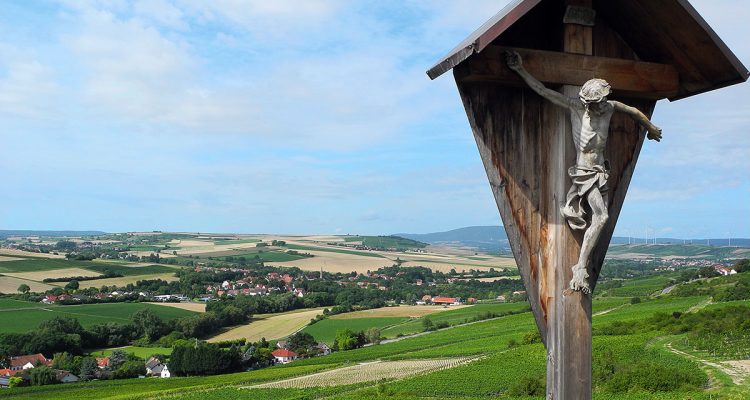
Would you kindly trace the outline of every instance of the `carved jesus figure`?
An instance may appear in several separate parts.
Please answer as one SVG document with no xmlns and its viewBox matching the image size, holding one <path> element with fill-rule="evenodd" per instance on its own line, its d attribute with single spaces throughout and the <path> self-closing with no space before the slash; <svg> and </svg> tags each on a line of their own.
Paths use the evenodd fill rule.
<svg viewBox="0 0 750 400">
<path fill-rule="evenodd" d="M 626 113 L 648 129 L 648 139 L 661 141 L 661 129 L 657 127 L 638 109 L 607 98 L 611 91 L 609 83 L 602 79 L 591 79 L 582 86 L 578 99 L 569 98 L 558 92 L 547 88 L 523 68 L 521 56 L 515 51 L 506 53 L 506 64 L 521 77 L 531 89 L 554 104 L 569 110 L 574 144 L 577 152 L 576 164 L 568 169 L 572 184 L 568 192 L 565 205 L 559 210 L 572 229 L 585 231 L 578 262 L 572 266 L 573 276 L 569 289 L 590 293 L 588 265 L 591 254 L 608 219 L 608 203 L 607 182 L 609 169 L 608 162 L 603 158 L 608 136 L 611 117 L 616 110 Z M 589 222 L 584 219 L 585 209 L 590 209 L 591 217 Z"/>
</svg>

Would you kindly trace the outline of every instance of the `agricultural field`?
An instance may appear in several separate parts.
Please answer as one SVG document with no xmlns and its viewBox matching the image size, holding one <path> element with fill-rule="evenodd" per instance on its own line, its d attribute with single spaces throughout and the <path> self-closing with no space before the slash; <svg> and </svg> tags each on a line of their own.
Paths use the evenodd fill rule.
<svg viewBox="0 0 750 400">
<path fill-rule="evenodd" d="M 195 312 L 206 312 L 206 303 L 200 302 L 201 303 L 193 302 L 182 302 L 178 303 L 170 302 L 157 302 L 159 303 L 153 302 L 155 303 L 147 303 L 167 307 L 172 307 L 184 310 Z"/>
<path fill-rule="evenodd" d="M 140 358 L 146 359 L 155 354 L 170 355 L 174 349 L 170 347 L 149 347 L 127 346 L 123 347 L 111 348 L 107 349 L 92 351 L 89 354 L 94 357 L 101 357 L 110 356 L 114 350 L 122 350 L 128 353 L 131 353 Z"/>
<path fill-rule="evenodd" d="M 460 309 L 473 306 L 438 306 L 416 305 L 414 306 L 404 305 L 393 307 L 384 307 L 339 314 L 328 317 L 331 319 L 345 319 L 368 318 L 395 317 L 417 318 L 422 316 L 450 310 Z"/>
<path fill-rule="evenodd" d="M 107 271 L 123 275 L 122 277 L 87 280 L 79 282 L 81 288 L 118 285 L 123 286 L 143 279 L 153 279 L 176 280 L 175 273 L 180 268 L 176 266 L 133 263 L 116 260 L 99 260 L 89 261 L 69 260 L 57 258 L 27 257 L 14 256 L 5 258 L 0 263 L 0 293 L 16 293 L 19 285 L 26 284 L 30 287 L 32 292 L 43 292 L 60 286 L 64 286 L 66 282 L 42 282 L 46 278 L 56 279 L 78 277 L 96 277 Z"/>
<path fill-rule="evenodd" d="M 622 286 L 614 288 L 600 290 L 598 286 L 596 289 L 597 293 L 604 296 L 625 297 L 633 297 L 638 296 L 643 297 L 658 294 L 666 287 L 668 286 L 670 281 L 675 274 L 661 274 L 640 278 L 630 279 L 622 281 Z"/>
<path fill-rule="evenodd" d="M 86 269 L 102 273 L 108 272 L 119 274 L 125 277 L 131 276 L 148 275 L 171 273 L 176 273 L 180 267 L 167 265 L 154 265 L 138 266 L 126 264 L 118 264 L 109 263 L 105 264 L 98 264 L 85 267 Z"/>
<path fill-rule="evenodd" d="M 115 322 L 127 322 L 132 314 L 139 310 L 147 308 L 153 311 L 164 320 L 169 320 L 194 314 L 192 311 L 146 303 L 117 303 L 74 305 L 45 305 L 40 303 L 22 302 L 6 299 L 0 299 L 0 320 L 13 322 L 0 324 L 0 333 L 11 332 L 22 333 L 36 329 L 41 322 L 57 316 L 77 318 L 81 324 L 85 327 L 100 323 Z"/>
<path fill-rule="evenodd" d="M 232 328 L 224 332 L 209 339 L 209 342 L 215 342 L 245 338 L 249 341 L 257 341 L 264 337 L 268 340 L 280 339 L 288 336 L 304 328 L 309 322 L 312 319 L 323 313 L 323 308 L 309 309 L 297 310 L 284 313 L 272 314 L 263 314 L 255 315 L 248 324 Z"/>
<path fill-rule="evenodd" d="M 34 281 L 7 276 L 0 275 L 0 293 L 10 294 L 11 293 L 17 293 L 18 287 L 22 284 L 27 284 L 31 289 L 31 291 L 38 292 L 43 292 L 57 287 L 50 284 L 43 283 Z"/>
<path fill-rule="evenodd" d="M 83 281 L 80 282 L 80 288 L 88 288 L 93 287 L 98 288 L 104 286 L 117 286 L 119 287 L 142 280 L 151 280 L 160 279 L 166 281 L 175 281 L 179 279 L 174 272 L 169 273 L 142 275 L 133 275 L 122 277 L 108 278 Z"/>
<path fill-rule="evenodd" d="M 97 265 L 97 261 L 83 261 L 59 259 L 41 258 L 24 258 L 24 259 L 0 262 L 0 274 L 11 273 L 19 273 L 45 271 L 74 268 L 84 268 Z M 102 266 L 107 264 L 98 264 Z"/>
<path fill-rule="evenodd" d="M 119 380 L 26 388 L 0 391 L 0 398 L 37 399 L 47 398 L 114 399 L 172 398 L 186 400 L 207 399 L 320 399 L 343 400 L 387 398 L 409 400 L 446 398 L 465 399 L 495 398 L 504 399 L 542 399 L 544 395 L 545 351 L 540 343 L 526 340 L 536 329 L 531 313 L 525 312 L 433 332 L 384 344 L 297 361 L 287 365 L 234 374 L 205 377 Z M 696 400 L 749 398 L 750 388 L 747 383 L 735 384 L 719 371 L 672 351 L 656 332 L 618 336 L 595 335 L 593 345 L 595 399 L 634 400 Z M 621 298 L 594 299 L 594 327 L 614 322 L 644 320 L 657 312 L 686 311 L 706 300 L 702 297 L 688 298 L 665 297 L 632 304 Z M 478 306 L 444 312 L 458 314 Z M 492 304 L 485 306 L 512 307 L 516 304 Z M 337 386 L 317 387 L 329 384 Z"/>
<path fill-rule="evenodd" d="M 476 360 L 476 357 L 459 357 L 453 358 L 422 360 L 385 361 L 378 361 L 340 368 L 306 376 L 252 386 L 251 388 L 305 388 L 346 385 L 385 380 L 402 379 L 421 374 L 456 367 Z"/>
<path fill-rule="evenodd" d="M 750 248 L 744 248 L 711 246 L 703 244 L 681 245 L 683 244 L 634 244 L 630 245 L 613 245 L 608 248 L 607 258 L 621 258 L 625 259 L 648 258 L 660 257 L 671 258 L 692 258 L 713 260 L 717 260 L 731 258 L 737 259 L 750 257 Z"/>
<path fill-rule="evenodd" d="M 408 320 L 406 317 L 377 317 L 373 318 L 360 318 L 338 319 L 327 318 L 308 326 L 303 329 L 303 332 L 309 333 L 316 339 L 332 346 L 336 335 L 337 331 L 346 329 L 350 329 L 355 332 L 360 331 L 364 331 L 370 328 L 383 328 L 396 325 Z"/>
<path fill-rule="evenodd" d="M 481 304 L 465 307 L 457 307 L 453 306 L 446 308 L 439 312 L 418 318 L 414 318 L 393 326 L 382 329 L 381 334 L 387 338 L 392 338 L 401 335 L 407 335 L 422 332 L 424 329 L 423 323 L 425 318 L 429 318 L 434 324 L 445 323 L 452 325 L 462 324 L 484 314 L 491 313 L 501 315 L 511 313 L 515 313 L 528 310 L 530 306 L 525 302 L 520 303 L 509 303 Z"/>
</svg>

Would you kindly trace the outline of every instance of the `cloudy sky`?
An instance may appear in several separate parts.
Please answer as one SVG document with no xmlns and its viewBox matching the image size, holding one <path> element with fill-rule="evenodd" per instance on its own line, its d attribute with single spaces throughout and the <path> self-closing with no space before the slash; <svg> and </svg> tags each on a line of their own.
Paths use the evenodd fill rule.
<svg viewBox="0 0 750 400">
<path fill-rule="evenodd" d="M 0 1 L 0 168 L 4 190 L 0 199 L 0 229 L 92 229 L 110 231 L 155 230 L 268 233 L 359 233 L 430 232 L 467 226 L 501 224 L 463 109 L 450 74 L 430 82 L 424 71 L 507 2 L 438 0 L 406 1 L 285 1 L 249 0 L 35 1 Z M 658 102 L 654 121 L 664 129 L 664 141 L 645 145 L 618 225 L 617 234 L 681 237 L 750 236 L 750 85 L 746 84 L 675 102 Z M 694 0 L 693 4 L 745 64 L 750 66 L 750 17 L 743 0 Z"/>
</svg>

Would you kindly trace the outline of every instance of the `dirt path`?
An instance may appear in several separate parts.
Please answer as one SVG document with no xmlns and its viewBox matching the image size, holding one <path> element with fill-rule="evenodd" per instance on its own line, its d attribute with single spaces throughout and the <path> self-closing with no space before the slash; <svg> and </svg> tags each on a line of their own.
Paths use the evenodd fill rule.
<svg viewBox="0 0 750 400">
<path fill-rule="evenodd" d="M 711 298 L 710 297 L 689 308 L 686 312 L 688 313 L 692 313 L 700 310 L 711 304 L 712 304 Z"/>
<path fill-rule="evenodd" d="M 698 362 L 705 366 L 717 369 L 729 376 L 735 385 L 741 385 L 750 374 L 750 360 L 740 360 L 734 361 L 716 362 L 700 358 L 685 352 L 674 348 L 671 342 L 665 345 L 666 348 L 673 353 Z"/>
<path fill-rule="evenodd" d="M 619 309 L 624 307 L 628 305 L 629 304 L 622 304 L 622 305 L 609 309 L 601 311 L 598 312 L 593 314 L 592 316 L 596 316 L 603 315 L 608 313 Z"/>
</svg>

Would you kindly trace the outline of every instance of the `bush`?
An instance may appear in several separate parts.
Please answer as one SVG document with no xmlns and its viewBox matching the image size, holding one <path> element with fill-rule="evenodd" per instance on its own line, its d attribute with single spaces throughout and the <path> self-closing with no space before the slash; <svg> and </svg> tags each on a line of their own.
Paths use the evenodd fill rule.
<svg viewBox="0 0 750 400">
<path fill-rule="evenodd" d="M 55 383 L 55 375 L 51 368 L 44 366 L 39 366 L 32 369 L 30 373 L 30 381 L 31 385 L 36 386 L 47 385 Z"/>
<path fill-rule="evenodd" d="M 699 389 L 704 383 L 702 377 L 691 374 L 676 367 L 662 364 L 651 361 L 641 361 L 633 364 L 629 364 L 616 369 L 612 377 L 604 386 L 608 391 L 616 393 L 623 393 L 636 390 L 644 390 L 650 392 L 660 392 L 673 391 L 683 389 Z"/>
<path fill-rule="evenodd" d="M 524 335 L 522 342 L 525 345 L 536 343 L 540 343 L 541 341 L 541 337 L 539 332 L 535 330 L 536 331 L 529 332 Z"/>
<path fill-rule="evenodd" d="M 545 395 L 546 389 L 546 382 L 544 376 L 538 376 L 534 377 L 525 377 L 509 389 L 508 394 L 512 396 L 541 396 Z"/>
<path fill-rule="evenodd" d="M 118 379 L 135 378 L 146 375 L 146 369 L 143 361 L 125 361 L 118 369 L 114 371 L 113 376 L 114 379 Z"/>
<path fill-rule="evenodd" d="M 641 303 L 641 298 L 636 296 L 630 299 L 630 304 L 634 304 L 633 305 Z"/>
</svg>

